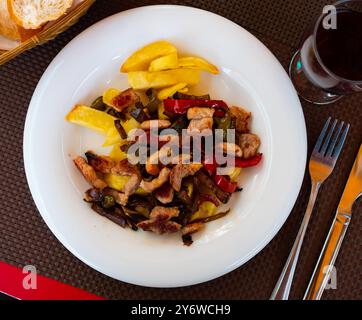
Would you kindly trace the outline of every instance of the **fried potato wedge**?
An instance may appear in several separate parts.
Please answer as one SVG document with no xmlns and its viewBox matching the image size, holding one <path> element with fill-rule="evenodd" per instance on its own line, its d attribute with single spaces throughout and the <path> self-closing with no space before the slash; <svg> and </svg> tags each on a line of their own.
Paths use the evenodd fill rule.
<svg viewBox="0 0 362 320">
<path fill-rule="evenodd" d="M 114 128 L 114 121 L 116 118 L 102 111 L 97 110 L 84 105 L 77 105 L 67 114 L 66 119 L 67 121 L 95 130 L 102 134 L 107 135 L 110 130 Z"/>
<path fill-rule="evenodd" d="M 152 61 L 151 63 L 148 71 L 153 72 L 166 70 L 171 69 L 176 69 L 178 66 L 178 57 L 177 52 L 174 52 L 174 53 L 161 57 Z"/>
<path fill-rule="evenodd" d="M 185 68 L 196 69 L 205 71 L 209 72 L 213 74 L 218 74 L 220 73 L 218 68 L 204 59 L 196 57 L 184 57 L 178 59 L 178 67 L 181 68 Z"/>
<path fill-rule="evenodd" d="M 124 122 L 120 122 L 122 123 L 122 126 L 127 134 L 131 131 L 135 129 L 141 128 L 140 127 L 140 123 L 135 120 L 134 118 L 130 118 L 130 119 Z"/>
<path fill-rule="evenodd" d="M 180 69 L 182 68 L 173 70 L 154 72 L 141 71 L 135 72 L 128 72 L 128 81 L 132 88 L 136 90 L 146 90 L 150 88 L 160 89 L 163 88 L 173 86 L 180 83 L 185 83 L 188 85 L 195 85 L 199 83 L 200 79 L 200 71 L 191 69 Z"/>
<path fill-rule="evenodd" d="M 160 100 L 164 100 L 172 96 L 177 92 L 187 87 L 187 83 L 185 83 L 183 82 L 167 88 L 163 89 L 158 92 L 158 99 Z"/>
<path fill-rule="evenodd" d="M 114 146 L 113 145 L 123 142 L 115 126 L 114 122 L 116 118 L 110 115 L 105 112 L 94 109 L 84 105 L 77 105 L 66 115 L 66 120 L 72 123 L 77 124 L 82 126 L 96 131 L 106 136 L 106 139 L 102 147 Z M 121 123 L 123 127 L 127 134 L 132 130 L 140 127 L 140 124 L 134 119 L 132 118 L 128 120 Z"/>
<path fill-rule="evenodd" d="M 121 72 L 126 73 L 132 71 L 143 71 L 148 70 L 149 66 L 152 61 L 161 57 L 169 55 L 177 52 L 177 49 L 170 43 L 166 41 L 162 40 L 150 44 L 138 50 L 131 55 L 124 63 L 121 67 Z"/>
</svg>

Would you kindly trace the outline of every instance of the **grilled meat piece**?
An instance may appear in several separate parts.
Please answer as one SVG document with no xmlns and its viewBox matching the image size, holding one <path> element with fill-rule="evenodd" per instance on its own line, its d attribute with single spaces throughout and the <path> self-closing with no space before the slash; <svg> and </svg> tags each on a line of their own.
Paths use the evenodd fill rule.
<svg viewBox="0 0 362 320">
<path fill-rule="evenodd" d="M 183 235 L 190 235 L 195 233 L 201 230 L 204 226 L 204 224 L 200 222 L 195 222 L 197 223 L 192 223 L 185 226 L 181 229 L 182 236 Z"/>
<path fill-rule="evenodd" d="M 171 126 L 171 122 L 168 120 L 148 120 L 141 123 L 141 129 L 144 130 L 149 130 L 152 128 L 164 129 L 167 128 Z"/>
<path fill-rule="evenodd" d="M 257 135 L 253 134 L 243 134 L 239 136 L 238 143 L 241 148 L 243 152 L 243 158 L 247 159 L 253 157 L 257 154 L 261 143 L 260 139 Z"/>
<path fill-rule="evenodd" d="M 104 194 L 105 195 L 109 195 L 113 197 L 116 203 L 121 204 L 119 205 L 123 206 L 127 205 L 128 199 L 129 197 L 130 196 L 125 193 L 123 193 L 114 189 L 108 188 L 106 188 Z"/>
<path fill-rule="evenodd" d="M 211 135 L 212 133 L 213 122 L 213 118 L 202 118 L 204 119 L 199 119 L 191 120 L 190 122 L 187 130 L 190 135 L 200 134 L 201 133 L 204 135 Z"/>
<path fill-rule="evenodd" d="M 74 162 L 77 167 L 88 182 L 93 186 L 98 189 L 103 189 L 107 187 L 107 184 L 101 179 L 97 176 L 96 172 L 93 167 L 89 165 L 85 159 L 79 156 L 78 157 L 74 159 Z"/>
<path fill-rule="evenodd" d="M 167 183 L 163 185 L 163 186 L 156 190 L 154 196 L 155 194 L 156 199 L 162 203 L 163 204 L 168 204 L 172 202 L 174 197 L 174 191 L 172 187 L 171 187 L 169 183 Z"/>
<path fill-rule="evenodd" d="M 221 149 L 222 149 L 225 154 L 227 154 L 231 155 L 235 157 L 242 157 L 243 153 L 241 148 L 237 145 L 233 143 L 230 143 L 224 142 L 217 145 L 216 144 L 216 149 L 220 148 Z"/>
<path fill-rule="evenodd" d="M 151 181 L 145 181 L 143 180 L 139 186 L 147 192 L 151 192 L 150 193 L 159 188 L 168 181 L 171 171 L 169 168 L 165 167 L 160 172 L 159 176 Z"/>
<path fill-rule="evenodd" d="M 142 178 L 140 171 L 137 166 L 130 164 L 127 159 L 124 159 L 116 164 L 111 170 L 111 173 L 115 175 L 124 176 L 130 176 L 130 178 L 126 184 L 125 183 L 124 189 L 123 191 L 126 199 L 135 192 L 139 186 L 141 182 Z M 128 202 L 123 199 L 123 205 L 124 205 Z"/>
<path fill-rule="evenodd" d="M 230 110 L 232 117 L 235 122 L 235 128 L 237 133 L 247 133 L 250 131 L 249 126 L 250 128 L 251 113 L 239 107 L 234 106 L 230 108 Z"/>
<path fill-rule="evenodd" d="M 178 192 L 182 189 L 181 188 L 182 179 L 186 177 L 194 175 L 197 172 L 202 168 L 202 164 L 194 163 L 190 163 L 192 164 L 179 164 L 173 167 L 173 168 L 170 175 L 170 183 L 174 190 Z"/>
<path fill-rule="evenodd" d="M 168 233 L 174 233 L 180 230 L 182 226 L 174 221 L 170 221 L 170 219 L 179 216 L 179 208 L 168 208 L 157 206 L 152 211 L 150 215 L 150 219 L 141 222 L 136 225 L 145 231 L 151 231 L 161 235 Z"/>
<path fill-rule="evenodd" d="M 197 107 L 192 107 L 194 108 L 189 108 L 187 111 L 187 118 L 190 120 L 200 120 L 206 118 L 213 118 L 213 117 L 215 110 L 211 108 Z"/>
<path fill-rule="evenodd" d="M 141 99 L 139 97 L 136 93 L 132 88 L 130 88 L 117 95 L 112 101 L 112 107 L 118 112 L 122 112 L 129 107 L 133 105 Z"/>
<path fill-rule="evenodd" d="M 112 168 L 114 167 L 116 163 L 110 157 L 97 155 L 91 151 L 89 151 L 85 153 L 88 161 L 88 164 L 92 166 L 93 167 L 95 171 L 105 174 L 110 173 Z"/>
</svg>

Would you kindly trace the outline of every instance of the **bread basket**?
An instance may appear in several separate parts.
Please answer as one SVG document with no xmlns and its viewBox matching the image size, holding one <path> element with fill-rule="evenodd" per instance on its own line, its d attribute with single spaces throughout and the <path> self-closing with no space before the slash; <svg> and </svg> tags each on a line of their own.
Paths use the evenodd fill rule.
<svg viewBox="0 0 362 320">
<path fill-rule="evenodd" d="M 87 12 L 90 7 L 96 0 L 85 0 L 81 3 L 70 12 L 62 17 L 45 29 L 34 36 L 23 42 L 13 49 L 6 51 L 0 50 L 0 65 L 5 63 L 19 55 L 27 50 L 31 49 L 40 44 L 43 44 L 53 39 L 58 35 L 70 27 L 74 24 Z"/>
</svg>

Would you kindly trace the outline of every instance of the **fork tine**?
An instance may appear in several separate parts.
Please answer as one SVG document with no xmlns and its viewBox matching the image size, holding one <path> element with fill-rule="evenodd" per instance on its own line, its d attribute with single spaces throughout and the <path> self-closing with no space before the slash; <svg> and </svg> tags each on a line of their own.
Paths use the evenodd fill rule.
<svg viewBox="0 0 362 320">
<path fill-rule="evenodd" d="M 329 117 L 325 124 L 321 133 L 318 139 L 313 152 L 314 152 L 318 153 L 321 147 L 326 133 L 330 122 L 331 121 L 331 117 Z"/>
<path fill-rule="evenodd" d="M 336 132 L 330 145 L 328 148 L 326 156 L 329 157 L 331 157 L 333 153 L 333 151 L 336 145 L 341 132 L 345 123 L 343 121 L 338 127 L 337 132 Z"/>
<path fill-rule="evenodd" d="M 324 156 L 328 148 L 330 140 L 331 140 L 334 130 L 338 122 L 338 120 L 334 120 L 334 121 L 328 133 L 327 138 L 326 138 L 320 153 Z"/>
<path fill-rule="evenodd" d="M 337 145 L 332 155 L 332 158 L 335 160 L 337 160 L 340 154 L 346 139 L 350 126 L 351 125 L 347 124 L 346 128 L 345 128 Z"/>
</svg>

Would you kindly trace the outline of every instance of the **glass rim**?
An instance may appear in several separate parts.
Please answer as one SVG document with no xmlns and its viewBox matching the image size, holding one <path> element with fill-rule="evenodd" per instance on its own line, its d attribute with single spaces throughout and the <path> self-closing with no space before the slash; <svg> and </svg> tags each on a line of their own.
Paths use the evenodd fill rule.
<svg viewBox="0 0 362 320">
<path fill-rule="evenodd" d="M 347 82 L 353 84 L 359 85 L 362 84 L 362 79 L 360 80 L 352 80 L 338 75 L 330 70 L 324 63 L 320 56 L 317 46 L 317 33 L 321 22 L 326 15 L 327 14 L 322 14 L 318 19 L 315 25 L 313 33 L 313 46 L 316 57 L 319 63 L 326 73 L 337 80 L 339 80 L 342 82 Z M 344 3 L 349 2 L 361 2 L 361 0 L 341 0 L 334 3 L 333 6 L 339 6 Z"/>
</svg>

